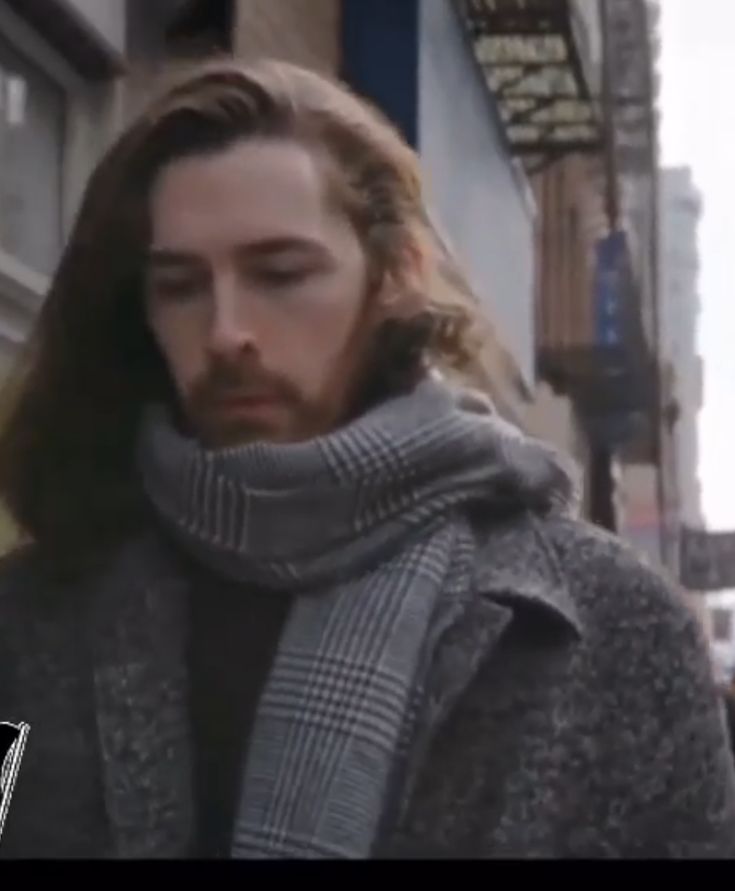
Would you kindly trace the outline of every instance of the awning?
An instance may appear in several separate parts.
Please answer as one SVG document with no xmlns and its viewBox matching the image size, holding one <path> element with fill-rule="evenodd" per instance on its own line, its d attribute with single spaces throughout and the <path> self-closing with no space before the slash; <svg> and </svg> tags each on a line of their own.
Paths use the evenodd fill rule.
<svg viewBox="0 0 735 891">
<path fill-rule="evenodd" d="M 590 82 L 591 67 L 583 23 L 574 4 L 568 0 L 458 0 L 458 5 L 489 89 L 497 101 L 511 149 L 518 154 L 534 155 L 599 150 L 601 141 L 600 113 Z"/>
</svg>

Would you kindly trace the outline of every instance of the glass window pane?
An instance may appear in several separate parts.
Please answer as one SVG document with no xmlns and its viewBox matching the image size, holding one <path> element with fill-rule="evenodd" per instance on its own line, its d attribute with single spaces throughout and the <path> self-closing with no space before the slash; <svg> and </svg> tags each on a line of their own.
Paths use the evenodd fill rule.
<svg viewBox="0 0 735 891">
<path fill-rule="evenodd" d="M 61 249 L 62 229 L 61 203 L 65 97 L 62 89 L 40 69 L 20 54 L 0 34 L 0 248 L 38 272 L 50 274 L 57 263 Z"/>
</svg>

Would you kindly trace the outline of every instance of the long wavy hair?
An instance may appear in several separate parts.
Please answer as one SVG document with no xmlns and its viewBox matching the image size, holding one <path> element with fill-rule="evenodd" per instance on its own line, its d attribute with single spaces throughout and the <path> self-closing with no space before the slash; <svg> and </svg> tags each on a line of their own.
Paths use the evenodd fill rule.
<svg viewBox="0 0 735 891">
<path fill-rule="evenodd" d="M 144 320 L 143 295 L 144 260 L 150 236 L 148 198 L 155 177 L 164 165 L 183 156 L 216 151 L 249 137 L 299 140 L 322 156 L 332 189 L 365 248 L 373 285 L 389 275 L 400 281 L 408 247 L 420 251 L 426 273 L 420 311 L 408 318 L 388 322 L 376 331 L 366 381 L 372 399 L 405 385 L 429 364 L 487 390 L 488 383 L 480 357 L 489 337 L 479 308 L 459 269 L 434 233 L 425 207 L 417 156 L 381 114 L 341 85 L 296 66 L 272 62 L 244 65 L 230 59 L 210 61 L 178 76 L 120 136 L 100 162 L 88 184 L 77 219 L 34 330 L 0 403 L 0 494 L 25 540 L 57 567 L 81 569 L 137 528 L 146 511 L 134 466 L 134 444 L 141 407 L 148 401 L 173 396 L 168 372 Z"/>
</svg>

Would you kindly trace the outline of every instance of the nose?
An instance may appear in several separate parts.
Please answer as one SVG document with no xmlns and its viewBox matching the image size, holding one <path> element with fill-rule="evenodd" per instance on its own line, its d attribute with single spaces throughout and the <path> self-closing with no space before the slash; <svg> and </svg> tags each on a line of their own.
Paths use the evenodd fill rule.
<svg viewBox="0 0 735 891">
<path fill-rule="evenodd" d="M 234 358 L 255 348 L 256 342 L 255 332 L 247 317 L 246 302 L 235 279 L 220 281 L 215 288 L 208 342 L 208 350 L 211 355 L 223 359 Z"/>
</svg>

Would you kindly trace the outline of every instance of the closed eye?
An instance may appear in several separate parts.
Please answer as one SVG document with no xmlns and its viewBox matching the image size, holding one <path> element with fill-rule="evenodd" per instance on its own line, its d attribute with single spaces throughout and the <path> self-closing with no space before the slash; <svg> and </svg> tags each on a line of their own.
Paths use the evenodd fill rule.
<svg viewBox="0 0 735 891">
<path fill-rule="evenodd" d="M 314 271 L 310 268 L 298 267 L 287 268 L 269 267 L 264 267 L 255 271 L 256 277 L 266 284 L 274 286 L 296 284 L 306 279 Z"/>
<path fill-rule="evenodd" d="M 159 277 L 151 280 L 149 286 L 149 291 L 152 297 L 168 300 L 185 300 L 193 297 L 202 292 L 202 283 L 196 279 L 188 278 Z"/>
</svg>

